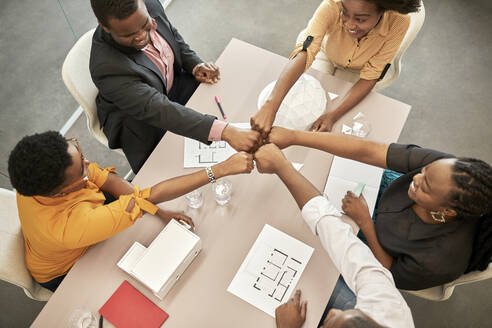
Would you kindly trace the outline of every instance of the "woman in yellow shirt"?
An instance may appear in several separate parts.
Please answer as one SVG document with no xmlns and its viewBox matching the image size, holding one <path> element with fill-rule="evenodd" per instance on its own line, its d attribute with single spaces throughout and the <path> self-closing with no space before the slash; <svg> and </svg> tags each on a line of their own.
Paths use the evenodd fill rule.
<svg viewBox="0 0 492 328">
<path fill-rule="evenodd" d="M 25 245 L 26 265 L 35 280 L 48 289 L 55 290 L 73 264 L 82 256 L 89 246 L 106 239 L 129 227 L 146 212 L 156 215 L 166 222 L 173 218 L 186 222 L 193 227 L 193 220 L 182 214 L 164 210 L 154 205 L 179 197 L 207 183 L 224 176 L 250 172 L 253 168 L 253 155 L 242 152 L 235 154 L 225 161 L 204 170 L 160 182 L 152 187 L 142 190 L 116 175 L 113 168 L 100 169 L 96 163 L 90 163 L 84 156 L 76 139 L 66 139 L 57 132 L 50 131 L 25 137 L 15 146 L 9 157 L 8 168 L 12 185 L 17 191 L 17 204 Z"/>
<path fill-rule="evenodd" d="M 417 11 L 420 6 L 420 0 L 323 0 L 310 21 L 306 30 L 306 38 L 304 42 L 298 44 L 290 56 L 290 60 L 281 74 L 271 94 L 263 106 L 251 119 L 252 128 L 262 133 L 264 139 L 268 135 L 279 107 L 285 96 L 303 72 L 307 70 L 313 62 L 322 45 L 323 37 L 329 36 L 324 49 L 329 60 L 333 63 L 334 69 L 356 71 L 360 71 L 360 78 L 353 86 L 338 107 L 333 110 L 322 115 L 312 126 L 312 131 L 331 131 L 333 124 L 342 116 L 361 101 L 373 88 L 377 82 L 382 77 L 385 66 L 391 62 L 405 35 L 410 21 L 408 13 Z"/>
</svg>

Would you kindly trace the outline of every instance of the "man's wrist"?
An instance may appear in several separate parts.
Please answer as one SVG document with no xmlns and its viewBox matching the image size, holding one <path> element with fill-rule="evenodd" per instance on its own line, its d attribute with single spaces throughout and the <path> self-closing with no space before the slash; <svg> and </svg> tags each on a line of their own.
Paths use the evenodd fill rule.
<svg viewBox="0 0 492 328">
<path fill-rule="evenodd" d="M 229 143 L 232 139 L 231 136 L 235 131 L 235 127 L 230 125 L 231 124 L 227 124 L 227 126 L 222 130 L 221 139 Z"/>
</svg>

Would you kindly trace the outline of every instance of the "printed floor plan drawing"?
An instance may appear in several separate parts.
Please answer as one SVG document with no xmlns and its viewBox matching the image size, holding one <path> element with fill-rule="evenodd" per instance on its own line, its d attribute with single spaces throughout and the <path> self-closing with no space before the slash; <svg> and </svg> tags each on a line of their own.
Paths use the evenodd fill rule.
<svg viewBox="0 0 492 328">
<path fill-rule="evenodd" d="M 213 143 L 210 145 L 206 145 L 202 143 L 198 143 L 199 145 L 198 149 L 199 153 L 196 155 L 198 163 L 203 164 L 215 164 L 220 161 L 216 159 L 220 156 L 217 155 L 218 151 L 226 150 L 228 144 L 224 141 L 211 142 Z"/>
<path fill-rule="evenodd" d="M 224 161 L 237 152 L 225 141 L 218 141 L 212 142 L 209 146 L 196 140 L 184 137 L 184 168 L 207 167 L 220 162 Z M 241 129 L 250 129 L 249 123 L 230 123 L 235 127 Z"/>
<path fill-rule="evenodd" d="M 271 297 L 277 301 L 282 303 L 287 292 L 291 286 L 293 280 L 297 275 L 302 264 L 301 262 L 291 257 L 277 249 L 274 249 L 271 253 L 258 277 L 254 283 L 253 287 L 260 291 L 265 291 L 269 297 Z"/>
<path fill-rule="evenodd" d="M 287 302 L 295 288 L 313 252 L 313 248 L 267 224 L 263 228 L 230 284 L 227 290 L 231 293 L 237 296 L 273 317 L 275 316 L 275 309 L 281 304 Z"/>
</svg>

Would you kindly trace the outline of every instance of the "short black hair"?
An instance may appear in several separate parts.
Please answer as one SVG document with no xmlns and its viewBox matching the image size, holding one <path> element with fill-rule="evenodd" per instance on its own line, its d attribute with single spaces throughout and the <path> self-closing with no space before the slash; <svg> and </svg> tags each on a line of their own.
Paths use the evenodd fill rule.
<svg viewBox="0 0 492 328">
<path fill-rule="evenodd" d="M 354 316 L 342 323 L 341 328 L 381 328 L 381 326 L 380 326 L 366 316 Z"/>
<path fill-rule="evenodd" d="M 17 144 L 9 155 L 8 164 L 8 170 L 12 186 L 22 195 L 27 196 L 33 196 L 40 195 L 45 196 L 51 193 L 65 181 L 65 172 L 66 168 L 72 165 L 72 159 L 68 151 L 68 144 L 64 137 L 57 131 L 49 131 L 42 133 L 23 137 Z"/>
<path fill-rule="evenodd" d="M 392 10 L 397 12 L 401 14 L 406 14 L 419 11 L 421 4 L 421 0 L 365 0 L 375 4 L 380 12 L 388 10 Z"/>
<path fill-rule="evenodd" d="M 138 7 L 138 0 L 91 0 L 91 6 L 96 17 L 101 24 L 109 28 L 108 19 L 112 17 L 120 20 L 128 18 L 131 15 L 137 11 Z"/>
</svg>

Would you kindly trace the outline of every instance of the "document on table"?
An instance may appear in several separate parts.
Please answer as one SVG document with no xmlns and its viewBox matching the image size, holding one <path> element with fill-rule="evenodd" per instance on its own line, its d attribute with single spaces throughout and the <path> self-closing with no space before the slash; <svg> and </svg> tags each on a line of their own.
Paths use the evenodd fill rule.
<svg viewBox="0 0 492 328">
<path fill-rule="evenodd" d="M 236 150 L 229 145 L 226 141 L 216 141 L 209 145 L 204 144 L 196 140 L 184 137 L 184 168 L 208 167 L 221 162 L 227 159 L 231 156 L 236 153 Z M 240 129 L 250 129 L 250 123 L 232 123 L 233 126 Z M 291 162 L 298 172 L 303 166 L 303 163 Z"/>
<path fill-rule="evenodd" d="M 208 167 L 223 161 L 236 153 L 236 150 L 229 145 L 226 141 L 220 141 L 212 142 L 209 146 L 196 140 L 184 137 L 184 168 L 204 167 Z M 250 129 L 250 123 L 233 123 L 231 124 L 237 128 L 244 129 Z"/>
<path fill-rule="evenodd" d="M 371 216 L 373 214 L 378 193 L 381 179 L 383 172 L 382 168 L 377 167 L 351 160 L 335 156 L 333 160 L 330 172 L 325 186 L 324 193 L 336 208 L 341 211 L 342 200 L 348 191 L 353 191 L 360 182 L 365 183 L 365 186 L 362 194 L 366 200 Z"/>
<path fill-rule="evenodd" d="M 275 317 L 275 309 L 280 305 L 288 301 L 298 282 L 300 277 L 306 266 L 313 252 L 313 248 L 267 224 L 263 228 L 232 281 L 226 290 L 249 303 L 273 317 Z"/>
</svg>

